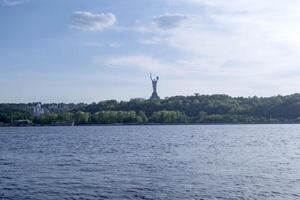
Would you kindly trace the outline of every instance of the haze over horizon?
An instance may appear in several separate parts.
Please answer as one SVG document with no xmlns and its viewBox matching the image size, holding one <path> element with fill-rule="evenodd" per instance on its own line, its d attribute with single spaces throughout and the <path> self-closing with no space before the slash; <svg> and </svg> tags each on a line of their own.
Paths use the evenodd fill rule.
<svg viewBox="0 0 300 200">
<path fill-rule="evenodd" d="M 230 1 L 208 0 L 134 0 L 125 2 L 124 0 L 53 0 L 49 1 L 27 0 L 0 0 L 0 85 L 0 102 L 95 102 L 107 99 L 124 100 L 137 97 L 149 98 L 151 94 L 150 72 L 159 75 L 158 94 L 162 97 L 179 95 L 204 94 L 227 94 L 233 96 L 273 96 L 278 94 L 285 95 L 300 92 L 299 82 L 300 72 L 300 1 L 292 0 L 283 1 L 275 0 L 234 0 Z"/>
</svg>

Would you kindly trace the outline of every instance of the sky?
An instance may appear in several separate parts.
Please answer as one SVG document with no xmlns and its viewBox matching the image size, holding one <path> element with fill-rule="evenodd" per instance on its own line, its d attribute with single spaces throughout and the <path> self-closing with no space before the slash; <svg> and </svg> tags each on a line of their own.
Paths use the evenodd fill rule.
<svg viewBox="0 0 300 200">
<path fill-rule="evenodd" d="M 75 102 L 96 102 L 109 99 L 126 100 L 133 98 L 150 98 L 152 90 L 149 72 L 159 76 L 158 93 L 162 98 L 176 95 L 211 94 L 227 94 L 233 96 L 262 96 L 285 95 L 299 92 L 300 64 L 300 1 L 295 0 L 171 0 L 10 0 L 0 0 L 0 103 L 15 102 Z"/>
</svg>

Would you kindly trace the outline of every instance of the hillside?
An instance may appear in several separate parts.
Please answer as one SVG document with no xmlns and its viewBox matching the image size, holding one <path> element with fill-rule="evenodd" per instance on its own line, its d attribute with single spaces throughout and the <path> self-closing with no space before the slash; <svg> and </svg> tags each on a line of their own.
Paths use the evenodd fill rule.
<svg viewBox="0 0 300 200">
<path fill-rule="evenodd" d="M 86 104 L 45 104 L 41 105 L 43 112 L 38 115 L 33 115 L 33 110 L 37 103 L 25 104 L 0 104 L 0 122 L 5 123 L 9 123 L 19 119 L 27 119 L 31 120 L 36 124 L 52 124 L 59 121 L 75 121 L 76 125 L 89 124 L 111 124 L 115 123 L 130 124 L 136 124 L 159 123 L 167 124 L 190 123 L 286 123 L 295 123 L 300 122 L 300 93 L 286 96 L 260 97 L 231 97 L 227 95 L 204 95 L 182 96 L 176 96 L 158 100 L 153 100 L 133 99 L 129 101 L 120 101 L 112 100 L 102 101 L 98 103 Z"/>
</svg>

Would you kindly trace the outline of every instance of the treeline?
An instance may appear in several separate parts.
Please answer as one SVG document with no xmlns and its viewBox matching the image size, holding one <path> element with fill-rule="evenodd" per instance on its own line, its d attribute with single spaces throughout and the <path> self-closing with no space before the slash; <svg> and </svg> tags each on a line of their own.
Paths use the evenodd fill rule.
<svg viewBox="0 0 300 200">
<path fill-rule="evenodd" d="M 5 123 L 9 123 L 14 120 L 21 119 L 28 119 L 37 124 L 54 124 L 58 122 L 74 121 L 76 125 L 85 124 L 113 124 L 117 123 L 128 124 L 142 124 L 153 123 L 172 124 L 195 123 L 280 123 L 295 123 L 300 122 L 300 94 L 296 94 L 285 96 L 280 95 L 271 97 L 231 97 L 227 95 L 200 95 L 196 94 L 191 96 L 176 96 L 167 98 L 160 100 L 155 100 L 133 99 L 129 101 L 118 101 L 114 100 L 102 101 L 98 103 L 86 104 L 73 104 L 70 110 L 70 106 L 65 106 L 68 110 L 59 109 L 55 112 L 48 108 L 48 112 L 35 117 L 32 115 L 32 109 L 35 104 L 0 104 L 0 122 Z M 64 108 L 63 103 L 59 108 Z"/>
<path fill-rule="evenodd" d="M 177 111 L 161 111 L 155 112 L 149 117 L 142 111 L 137 112 L 133 111 L 102 111 L 94 113 L 78 111 L 73 113 L 72 112 L 58 113 L 48 113 L 42 114 L 38 117 L 33 117 L 33 123 L 38 124 L 45 125 L 50 124 L 54 125 L 58 122 L 73 122 L 78 125 L 99 124 L 137 124 L 158 123 L 170 124 L 173 123 L 187 123 L 187 118 L 185 114 Z"/>
</svg>

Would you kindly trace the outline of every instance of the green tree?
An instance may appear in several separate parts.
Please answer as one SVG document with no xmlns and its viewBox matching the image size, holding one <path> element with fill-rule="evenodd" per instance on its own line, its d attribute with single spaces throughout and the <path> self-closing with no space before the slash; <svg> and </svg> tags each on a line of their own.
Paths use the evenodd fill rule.
<svg viewBox="0 0 300 200">
<path fill-rule="evenodd" d="M 90 123 L 91 119 L 91 114 L 87 112 L 83 112 L 79 111 L 77 112 L 76 112 L 74 117 L 75 119 L 75 124 L 86 124 Z"/>
</svg>

